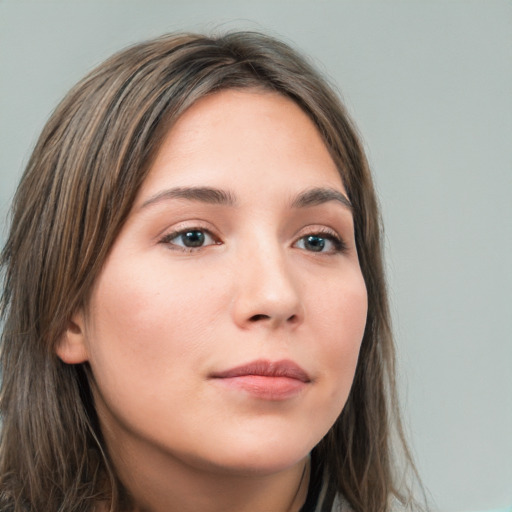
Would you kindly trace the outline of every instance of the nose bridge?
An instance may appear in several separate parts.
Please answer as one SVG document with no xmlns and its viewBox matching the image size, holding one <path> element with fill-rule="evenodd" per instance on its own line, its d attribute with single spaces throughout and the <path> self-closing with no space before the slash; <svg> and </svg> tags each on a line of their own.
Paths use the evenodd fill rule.
<svg viewBox="0 0 512 512">
<path fill-rule="evenodd" d="M 294 278 L 290 261 L 285 249 L 275 237 L 262 236 L 256 237 L 239 260 L 239 270 L 237 274 L 237 295 L 235 307 L 235 313 L 238 322 L 246 325 L 258 323 L 264 323 L 274 326 L 285 324 L 297 324 L 303 318 L 303 310 L 298 283 Z"/>
</svg>

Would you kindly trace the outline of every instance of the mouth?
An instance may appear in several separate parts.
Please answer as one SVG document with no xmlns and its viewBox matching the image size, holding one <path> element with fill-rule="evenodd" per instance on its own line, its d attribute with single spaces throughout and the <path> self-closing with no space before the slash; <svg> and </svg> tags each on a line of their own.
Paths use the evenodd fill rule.
<svg viewBox="0 0 512 512">
<path fill-rule="evenodd" d="M 236 391 L 241 391 L 259 399 L 276 401 L 289 399 L 301 393 L 311 381 L 307 372 L 291 360 L 283 360 L 274 362 L 266 360 L 258 360 L 223 371 L 214 373 L 209 377 L 223 386 Z"/>
</svg>

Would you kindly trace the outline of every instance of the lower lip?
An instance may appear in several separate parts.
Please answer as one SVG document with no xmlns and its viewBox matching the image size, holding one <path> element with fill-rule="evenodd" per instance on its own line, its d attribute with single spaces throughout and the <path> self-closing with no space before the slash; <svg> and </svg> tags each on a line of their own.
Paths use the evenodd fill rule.
<svg viewBox="0 0 512 512">
<path fill-rule="evenodd" d="M 241 390 L 259 399 L 276 401 L 290 399 L 302 392 L 305 388 L 307 383 L 297 379 L 286 377 L 277 377 L 254 375 L 244 375 L 242 376 L 214 379 L 221 384 L 230 388 Z"/>
</svg>

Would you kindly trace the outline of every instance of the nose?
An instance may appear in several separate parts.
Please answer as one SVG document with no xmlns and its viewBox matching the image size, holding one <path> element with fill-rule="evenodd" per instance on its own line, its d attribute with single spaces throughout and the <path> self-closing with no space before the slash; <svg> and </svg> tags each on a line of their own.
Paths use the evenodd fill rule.
<svg viewBox="0 0 512 512">
<path fill-rule="evenodd" d="M 300 290 L 300 283 L 294 278 L 291 266 L 282 250 L 278 247 L 268 248 L 263 249 L 257 248 L 241 258 L 236 274 L 236 291 L 233 303 L 233 313 L 235 324 L 245 329 L 261 327 L 265 326 L 270 329 L 287 328 L 295 328 L 302 323 L 304 316 L 304 310 Z"/>
</svg>

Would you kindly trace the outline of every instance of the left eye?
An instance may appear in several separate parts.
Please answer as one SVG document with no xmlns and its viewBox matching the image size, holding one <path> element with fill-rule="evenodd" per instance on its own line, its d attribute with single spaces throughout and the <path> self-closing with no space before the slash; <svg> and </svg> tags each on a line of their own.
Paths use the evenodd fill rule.
<svg viewBox="0 0 512 512">
<path fill-rule="evenodd" d="M 167 244 L 177 246 L 186 249 L 193 249 L 215 244 L 217 243 L 208 231 L 201 229 L 188 229 L 176 232 L 166 236 L 162 241 Z"/>
<path fill-rule="evenodd" d="M 344 247 L 342 241 L 334 236 L 329 234 L 322 234 L 313 234 L 307 235 L 299 239 L 296 243 L 296 247 L 312 252 L 338 253 L 342 251 Z"/>
</svg>

